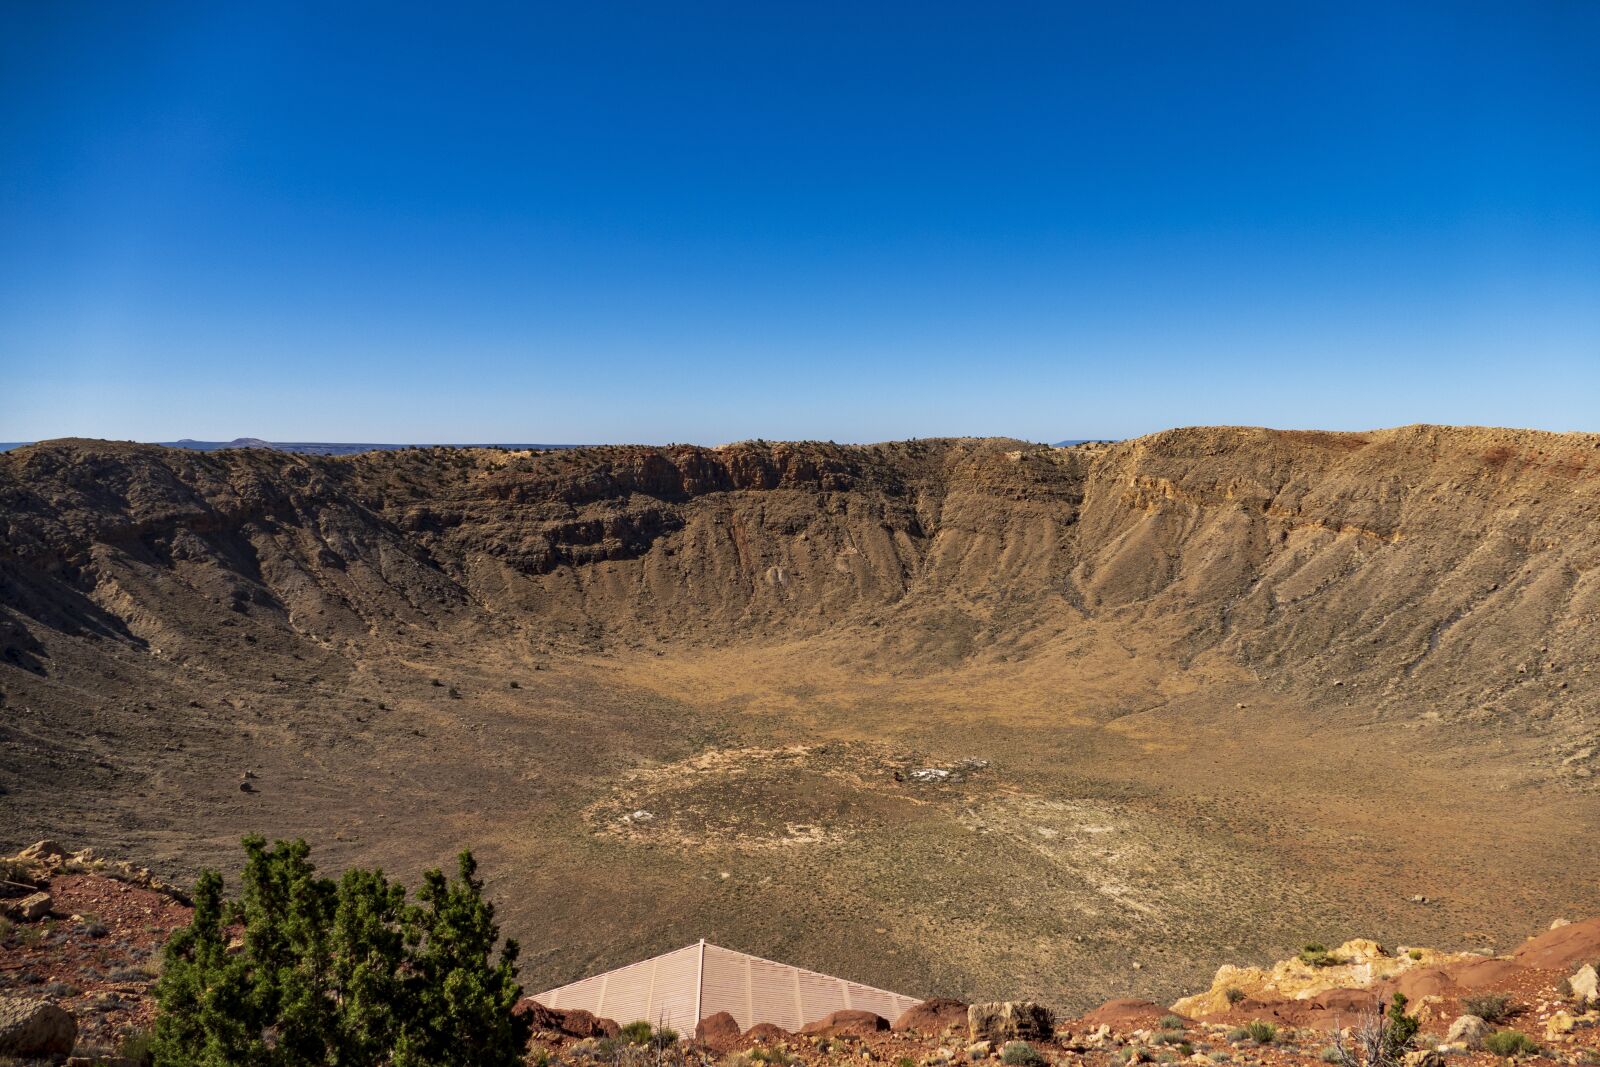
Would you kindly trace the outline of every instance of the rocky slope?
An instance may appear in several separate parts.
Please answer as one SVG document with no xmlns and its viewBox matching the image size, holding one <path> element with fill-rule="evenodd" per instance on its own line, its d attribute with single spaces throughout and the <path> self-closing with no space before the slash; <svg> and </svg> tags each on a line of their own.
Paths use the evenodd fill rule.
<svg viewBox="0 0 1600 1067">
<path fill-rule="evenodd" d="M 1593 706 L 1598 679 L 1590 668 L 1600 604 L 1600 436 L 1413 426 L 1368 434 L 1318 434 L 1239 429 L 1176 430 L 1112 446 L 1054 449 L 1001 441 L 934 441 L 863 447 L 751 443 L 717 449 L 616 447 L 533 454 L 425 449 L 333 460 L 245 449 L 198 455 L 148 446 L 72 441 L 31 446 L 0 459 L 0 566 L 4 567 L 8 662 L 39 667 L 38 627 L 139 641 L 175 656 L 224 625 L 318 641 L 356 638 L 372 629 L 472 614 L 474 623 L 611 640 L 705 641 L 888 622 L 939 645 L 928 654 L 981 656 L 993 644 L 1025 643 L 1055 618 L 1095 617 L 1158 633 L 1183 657 L 1214 651 L 1288 686 L 1344 682 L 1385 706 L 1534 721 L 1563 720 Z M 917 639 L 893 632 L 888 642 L 918 648 Z"/>
</svg>

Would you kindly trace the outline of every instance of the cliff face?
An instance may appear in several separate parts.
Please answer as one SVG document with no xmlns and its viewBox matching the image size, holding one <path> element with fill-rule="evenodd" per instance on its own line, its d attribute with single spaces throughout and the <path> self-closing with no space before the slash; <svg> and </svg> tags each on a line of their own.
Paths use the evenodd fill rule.
<svg viewBox="0 0 1600 1067">
<path fill-rule="evenodd" d="M 982 638 L 959 655 L 982 658 L 985 644 L 1089 618 L 1140 630 L 1183 658 L 1216 652 L 1283 685 L 1357 687 L 1379 702 L 1422 699 L 1458 713 L 1552 714 L 1596 696 L 1588 659 L 1600 630 L 1600 436 L 1412 426 L 1360 435 L 1221 428 L 1175 430 L 1111 446 L 1053 449 L 995 440 L 935 440 L 860 447 L 752 442 L 718 449 L 614 447 L 536 454 L 437 449 L 325 459 L 246 449 L 205 454 L 80 440 L 47 443 L 0 456 L 0 559 L 8 663 L 42 668 L 41 632 L 89 633 L 156 644 L 172 655 L 207 646 L 220 629 L 268 642 L 352 642 L 394 625 L 489 628 L 583 642 L 716 643 L 853 628 L 966 626 Z"/>
</svg>

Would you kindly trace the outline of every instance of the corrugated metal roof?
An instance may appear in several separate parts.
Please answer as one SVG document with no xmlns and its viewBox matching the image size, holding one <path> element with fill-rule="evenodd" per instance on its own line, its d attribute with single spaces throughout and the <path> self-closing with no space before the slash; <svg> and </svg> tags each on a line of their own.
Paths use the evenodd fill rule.
<svg viewBox="0 0 1600 1067">
<path fill-rule="evenodd" d="M 547 1007 L 565 1010 L 580 1008 L 624 1024 L 638 1020 L 669 1027 L 687 1037 L 692 1035 L 699 1020 L 726 1010 L 744 1030 L 763 1021 L 792 1031 L 842 1008 L 871 1011 L 892 1021 L 919 999 L 702 942 L 537 994 L 532 998 Z"/>
</svg>

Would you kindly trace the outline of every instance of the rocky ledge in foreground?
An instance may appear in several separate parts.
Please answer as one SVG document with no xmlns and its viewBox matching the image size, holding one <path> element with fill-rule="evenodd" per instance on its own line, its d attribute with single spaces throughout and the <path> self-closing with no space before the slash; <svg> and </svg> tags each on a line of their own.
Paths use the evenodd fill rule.
<svg viewBox="0 0 1600 1067">
<path fill-rule="evenodd" d="M 921 1003 L 893 1022 L 864 1012 L 839 1012 L 790 1033 L 766 1023 L 744 1031 L 726 1014 L 702 1021 L 698 1033 L 675 1045 L 652 1041 L 645 1026 L 629 1027 L 579 1011 L 555 1011 L 528 1000 L 517 1008 L 534 1016 L 528 1063 L 543 1066 L 688 1067 L 886 1063 L 901 1067 L 926 1067 L 995 1061 L 1010 1067 L 1121 1067 L 1141 1063 L 1235 1064 L 1254 1067 L 1337 1061 L 1337 1045 L 1350 1049 L 1379 1006 L 1402 994 L 1421 1031 L 1403 1067 L 1488 1064 L 1514 1059 L 1600 1067 L 1600 1000 L 1595 965 L 1600 962 L 1600 916 L 1579 922 L 1558 921 L 1504 957 L 1403 946 L 1390 951 L 1372 941 L 1354 940 L 1331 949 L 1310 944 L 1298 956 L 1267 967 L 1222 966 L 1210 988 L 1166 1007 L 1135 999 L 1113 1000 L 1078 1018 L 1056 1020 L 1045 1006 L 1017 1002 L 971 1006 L 942 997 Z M 144 1036 L 154 1015 L 153 989 L 165 940 L 191 918 L 183 894 L 140 868 L 42 842 L 0 865 L 0 1057 L 124 1067 L 144 1062 Z"/>
</svg>

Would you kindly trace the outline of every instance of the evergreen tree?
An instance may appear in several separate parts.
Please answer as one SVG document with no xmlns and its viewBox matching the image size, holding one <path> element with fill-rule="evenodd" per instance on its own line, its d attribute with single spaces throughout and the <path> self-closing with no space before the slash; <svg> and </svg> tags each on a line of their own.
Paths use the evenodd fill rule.
<svg viewBox="0 0 1600 1067">
<path fill-rule="evenodd" d="M 439 870 L 427 872 L 417 906 L 407 905 L 405 889 L 376 870 L 351 869 L 338 883 L 316 876 L 305 841 L 277 842 L 270 851 L 260 837 L 245 838 L 246 859 L 238 901 L 225 901 L 221 875 L 207 870 L 196 883 L 194 920 L 168 942 L 164 974 L 156 988 L 159 1009 L 152 1044 L 157 1067 L 506 1067 L 519 1063 L 527 1044 L 528 1024 L 510 1013 L 522 993 L 516 979 L 517 945 L 508 939 L 494 955 L 499 933 L 469 851 L 460 854 L 458 878 L 447 881 Z M 230 952 L 229 936 L 235 926 L 243 934 Z"/>
<path fill-rule="evenodd" d="M 482 881 L 476 877 L 476 863 L 469 850 L 458 855 L 458 877 L 448 882 L 440 869 L 427 872 L 417 896 L 422 905 L 413 914 L 424 940 L 413 957 L 415 997 L 414 1014 L 395 1057 L 395 1067 L 444 1067 L 465 1062 L 481 1067 L 513 1067 L 521 1062 L 529 1035 L 529 1021 L 511 1013 L 522 992 L 516 978 L 517 942 L 508 938 L 501 946 L 497 962 L 493 955 L 498 935 L 493 905 L 482 898 Z"/>
<path fill-rule="evenodd" d="M 339 1024 L 332 1063 L 347 1067 L 384 1064 L 399 1039 L 403 1022 L 411 1015 L 412 990 L 407 986 L 404 974 L 410 948 L 417 938 L 404 887 L 388 881 L 380 871 L 350 869 L 340 881 L 331 940 L 331 988 L 339 1010 Z"/>
</svg>

